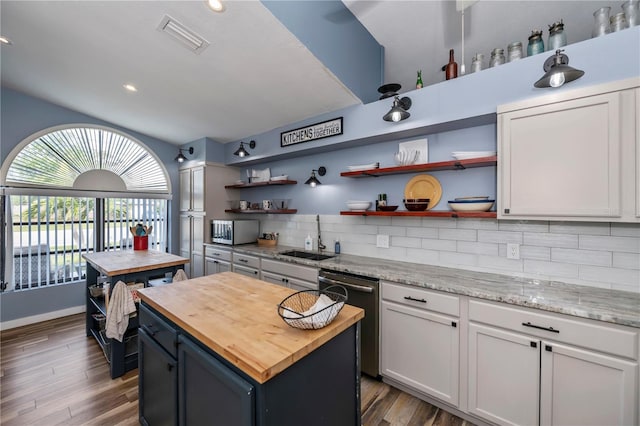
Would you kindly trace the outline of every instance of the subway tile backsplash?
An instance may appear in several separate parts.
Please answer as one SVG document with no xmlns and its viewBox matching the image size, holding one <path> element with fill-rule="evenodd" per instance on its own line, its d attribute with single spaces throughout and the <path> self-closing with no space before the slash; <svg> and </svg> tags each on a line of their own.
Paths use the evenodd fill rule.
<svg viewBox="0 0 640 426">
<path fill-rule="evenodd" d="M 509 221 L 443 218 L 373 217 L 320 215 L 322 239 L 329 252 L 333 250 L 335 240 L 340 239 L 342 253 L 479 271 L 539 279 L 560 281 L 580 285 L 629 291 L 640 293 L 640 224 L 590 223 L 531 221 Z M 314 237 L 314 248 L 318 246 L 315 215 L 260 215 L 262 232 L 280 232 L 279 244 L 301 248 L 307 233 Z M 520 259 L 507 259 L 507 243 L 520 243 Z M 389 235 L 389 249 L 376 247 L 376 234 Z"/>
</svg>

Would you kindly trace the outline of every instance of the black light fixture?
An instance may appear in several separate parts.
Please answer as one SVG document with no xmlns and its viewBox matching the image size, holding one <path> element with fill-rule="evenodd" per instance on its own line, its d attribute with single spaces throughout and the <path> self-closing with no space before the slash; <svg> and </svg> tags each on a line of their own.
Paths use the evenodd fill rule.
<svg viewBox="0 0 640 426">
<path fill-rule="evenodd" d="M 555 54 L 547 59 L 544 63 L 543 68 L 545 72 L 544 76 L 534 83 L 534 87 L 538 88 L 559 87 L 566 83 L 576 80 L 584 75 L 584 71 L 573 68 L 568 66 L 569 60 L 568 56 L 562 53 L 564 51 L 559 49 L 560 50 L 556 50 Z"/>
<path fill-rule="evenodd" d="M 311 187 L 315 187 L 322 183 L 316 178 L 316 173 L 317 171 L 318 175 L 323 176 L 326 174 L 326 169 L 323 165 L 317 169 L 312 170 L 310 178 L 305 182 L 306 185 L 310 185 Z"/>
<path fill-rule="evenodd" d="M 398 122 L 406 119 L 410 117 L 410 113 L 406 111 L 411 108 L 412 103 L 411 99 L 407 97 L 400 98 L 399 96 L 395 96 L 393 104 L 391 109 L 388 113 L 383 116 L 383 120 L 393 122 Z"/>
<path fill-rule="evenodd" d="M 234 153 L 234 155 L 241 157 L 245 157 L 250 155 L 248 151 L 244 148 L 244 142 L 240 141 L 240 146 Z M 256 145 L 256 144 L 255 140 L 251 140 L 248 144 L 249 148 L 254 149 Z"/>
<path fill-rule="evenodd" d="M 175 161 L 179 162 L 180 163 L 181 163 L 188 159 L 187 158 L 183 153 L 183 151 L 187 151 L 190 155 L 192 155 L 194 151 L 194 148 L 192 147 L 187 148 L 184 149 L 180 148 L 179 150 L 179 154 L 175 157 Z"/>
</svg>

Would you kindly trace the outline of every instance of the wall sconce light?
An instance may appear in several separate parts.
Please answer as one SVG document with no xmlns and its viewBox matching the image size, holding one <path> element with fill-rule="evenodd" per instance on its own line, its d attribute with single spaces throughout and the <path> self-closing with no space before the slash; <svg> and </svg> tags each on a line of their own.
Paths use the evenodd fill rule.
<svg viewBox="0 0 640 426">
<path fill-rule="evenodd" d="M 310 178 L 304 183 L 306 184 L 312 186 L 310 187 L 315 187 L 322 183 L 317 179 L 316 175 L 316 172 L 318 172 L 318 175 L 323 176 L 326 174 L 326 169 L 323 165 L 317 169 L 313 169 Z"/>
<path fill-rule="evenodd" d="M 245 157 L 250 155 L 248 151 L 244 148 L 244 142 L 240 142 L 240 146 L 234 153 L 234 155 L 241 157 Z M 255 140 L 251 140 L 248 144 L 248 145 L 250 149 L 254 149 L 256 145 L 256 144 Z"/>
<path fill-rule="evenodd" d="M 409 97 L 405 97 L 401 98 L 396 95 L 391 109 L 388 113 L 383 116 L 383 120 L 393 122 L 398 122 L 406 119 L 410 117 L 410 113 L 406 111 L 411 108 L 412 102 Z"/>
<path fill-rule="evenodd" d="M 188 159 L 187 158 L 183 153 L 183 151 L 187 151 L 190 155 L 192 155 L 194 151 L 194 149 L 193 147 L 189 147 L 187 150 L 186 148 L 184 149 L 180 148 L 179 150 L 179 154 L 175 157 L 175 161 L 181 163 Z"/>
<path fill-rule="evenodd" d="M 568 56 L 562 53 L 563 50 L 556 50 L 555 54 L 547 59 L 544 63 L 543 68 L 545 72 L 544 76 L 534 83 L 534 87 L 538 88 L 559 87 L 566 83 L 573 81 L 584 75 L 584 71 L 575 69 L 569 66 L 568 67 L 569 60 Z"/>
</svg>

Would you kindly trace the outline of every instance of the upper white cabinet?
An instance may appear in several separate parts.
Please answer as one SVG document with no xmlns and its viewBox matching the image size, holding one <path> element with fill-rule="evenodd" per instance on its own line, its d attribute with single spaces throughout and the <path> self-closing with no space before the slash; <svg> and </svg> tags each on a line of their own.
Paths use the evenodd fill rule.
<svg viewBox="0 0 640 426">
<path fill-rule="evenodd" d="M 638 187 L 639 160 L 637 119 L 640 79 L 634 79 L 567 92 L 563 92 L 499 107 L 498 114 L 498 219 L 565 220 L 588 221 L 640 222 L 640 195 Z"/>
<path fill-rule="evenodd" d="M 239 177 L 238 169 L 221 165 L 203 163 L 190 167 L 186 167 L 179 170 L 180 194 L 179 198 L 180 218 L 180 255 L 190 258 L 190 264 L 186 268 L 190 278 L 202 276 L 205 272 L 205 263 L 204 242 L 211 242 L 210 234 L 211 220 L 216 217 L 225 217 L 226 202 L 228 198 L 224 184 L 236 181 Z"/>
</svg>

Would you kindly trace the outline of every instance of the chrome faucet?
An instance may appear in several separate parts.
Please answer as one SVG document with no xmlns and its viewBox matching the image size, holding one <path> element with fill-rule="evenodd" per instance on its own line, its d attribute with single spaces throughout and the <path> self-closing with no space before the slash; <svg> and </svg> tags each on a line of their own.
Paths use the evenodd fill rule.
<svg viewBox="0 0 640 426">
<path fill-rule="evenodd" d="M 322 243 L 320 227 L 320 220 L 319 215 L 316 215 L 317 226 L 318 244 L 318 252 L 322 251 L 322 250 L 326 249 L 326 246 Z"/>
</svg>

